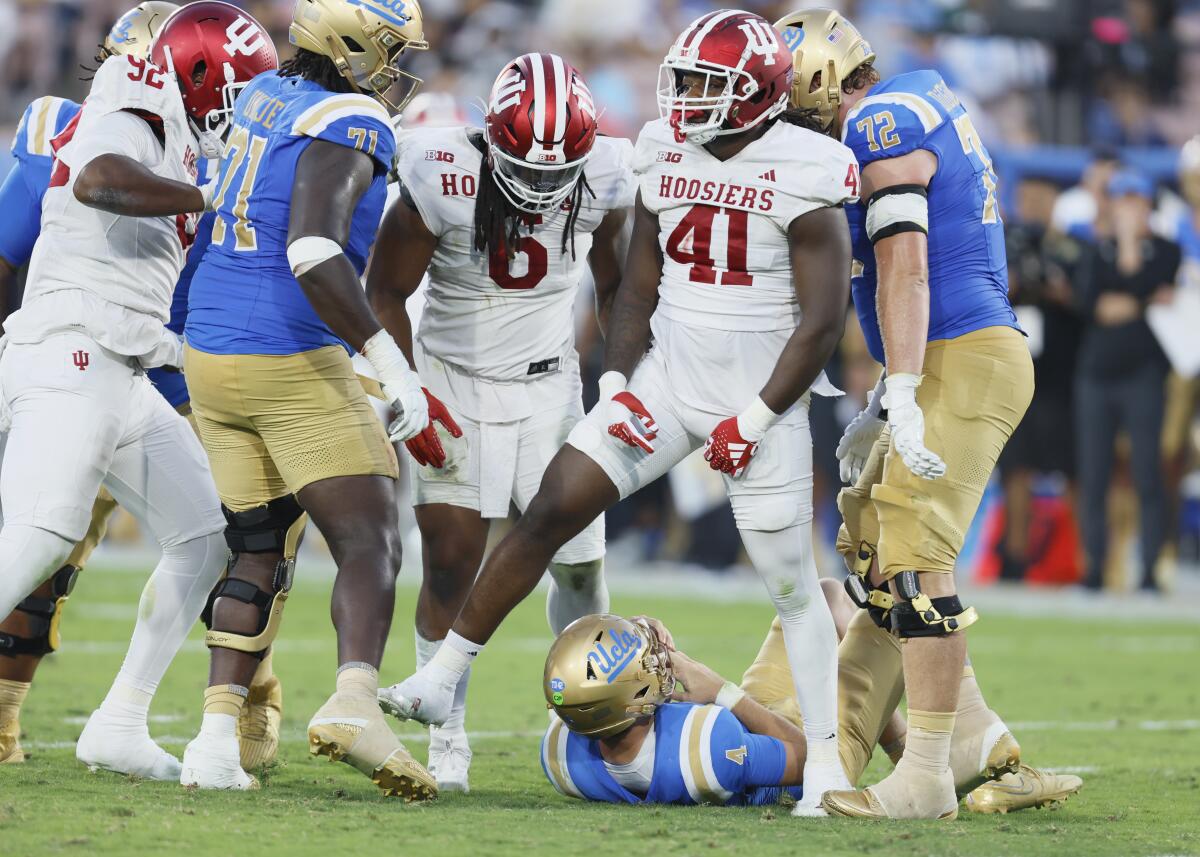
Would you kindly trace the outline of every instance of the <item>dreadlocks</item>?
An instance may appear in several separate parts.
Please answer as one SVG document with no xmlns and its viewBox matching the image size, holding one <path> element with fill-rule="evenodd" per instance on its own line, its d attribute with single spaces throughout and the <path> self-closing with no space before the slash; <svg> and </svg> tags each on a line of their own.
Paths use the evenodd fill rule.
<svg viewBox="0 0 1200 857">
<path fill-rule="evenodd" d="M 496 254 L 505 259 L 510 258 L 509 248 L 519 246 L 520 230 L 523 225 L 531 232 L 536 223 L 536 216 L 520 211 L 502 193 L 494 177 L 486 154 L 487 148 L 482 132 L 474 131 L 470 135 L 470 141 L 482 154 L 474 216 L 474 249 L 489 255 Z M 575 259 L 575 227 L 583 205 L 585 192 L 594 199 L 595 195 L 588 183 L 585 175 L 581 175 L 567 203 L 569 208 L 562 235 L 562 252 L 569 250 Z"/>
<path fill-rule="evenodd" d="M 296 55 L 282 64 L 278 72 L 281 77 L 299 77 L 317 84 L 328 91 L 342 93 L 351 93 L 355 91 L 349 81 L 340 73 L 332 60 L 324 56 L 302 48 L 297 50 Z"/>
</svg>

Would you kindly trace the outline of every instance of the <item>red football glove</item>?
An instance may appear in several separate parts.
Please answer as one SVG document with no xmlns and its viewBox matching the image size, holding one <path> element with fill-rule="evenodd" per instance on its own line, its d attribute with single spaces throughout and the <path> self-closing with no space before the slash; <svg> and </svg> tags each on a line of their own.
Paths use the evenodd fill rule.
<svg viewBox="0 0 1200 857">
<path fill-rule="evenodd" d="M 427 400 L 430 420 L 425 429 L 414 437 L 405 442 L 406 447 L 418 465 L 442 468 L 446 462 L 446 455 L 444 449 L 433 425 L 434 421 L 440 422 L 447 431 L 455 438 L 461 438 L 463 433 L 461 429 L 454 420 L 446 406 L 426 388 L 422 388 Z"/>
<path fill-rule="evenodd" d="M 748 440 L 742 435 L 738 425 L 738 417 L 729 417 L 715 427 L 705 445 L 704 459 L 709 462 L 711 469 L 728 474 L 736 478 L 740 476 L 759 446 L 759 442 Z"/>
<path fill-rule="evenodd" d="M 639 448 L 649 455 L 654 449 L 651 442 L 657 437 L 657 423 L 640 400 L 628 390 L 623 390 L 611 398 L 607 405 L 608 409 L 607 416 L 611 421 L 608 427 L 608 433 L 629 446 Z"/>
</svg>

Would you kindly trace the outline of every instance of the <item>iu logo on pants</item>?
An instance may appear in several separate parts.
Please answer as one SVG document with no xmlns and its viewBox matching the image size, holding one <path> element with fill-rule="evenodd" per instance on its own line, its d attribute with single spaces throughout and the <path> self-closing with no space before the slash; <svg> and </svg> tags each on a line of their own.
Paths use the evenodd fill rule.
<svg viewBox="0 0 1200 857">
<path fill-rule="evenodd" d="M 89 353 L 81 349 L 74 352 L 73 355 L 73 363 L 80 371 L 84 371 L 88 366 L 90 362 Z"/>
</svg>

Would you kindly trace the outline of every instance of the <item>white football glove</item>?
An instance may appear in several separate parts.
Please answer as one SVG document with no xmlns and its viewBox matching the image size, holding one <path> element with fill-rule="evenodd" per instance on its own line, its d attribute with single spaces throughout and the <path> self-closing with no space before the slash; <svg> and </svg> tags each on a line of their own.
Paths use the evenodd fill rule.
<svg viewBox="0 0 1200 857">
<path fill-rule="evenodd" d="M 867 406 L 855 416 L 847 426 L 836 448 L 835 455 L 839 462 L 839 471 L 842 482 L 848 484 L 856 483 L 863 469 L 873 447 L 886 424 L 879 416 L 882 408 L 881 400 L 886 386 L 882 375 L 875 388 L 868 393 Z"/>
<path fill-rule="evenodd" d="M 882 399 L 882 404 L 887 410 L 892 443 L 907 468 L 918 477 L 931 480 L 939 478 L 946 473 L 946 465 L 942 459 L 926 447 L 924 442 L 925 428 L 923 413 L 915 400 L 915 392 L 921 381 L 921 377 L 913 374 L 889 374 L 885 380 L 886 391 Z"/>
<path fill-rule="evenodd" d="M 429 421 L 428 404 L 419 377 L 409 366 L 407 360 L 393 339 L 385 330 L 381 329 L 364 344 L 362 352 L 376 372 L 385 398 L 397 415 L 388 428 L 389 439 L 393 442 L 402 442 L 413 438 L 423 430 Z"/>
<path fill-rule="evenodd" d="M 654 450 L 653 441 L 657 436 L 657 425 L 653 417 L 639 399 L 626 389 L 627 379 L 623 373 L 611 370 L 604 373 L 599 380 L 599 399 L 598 408 L 605 408 L 602 412 L 609 434 L 628 446 L 650 455 Z"/>
</svg>

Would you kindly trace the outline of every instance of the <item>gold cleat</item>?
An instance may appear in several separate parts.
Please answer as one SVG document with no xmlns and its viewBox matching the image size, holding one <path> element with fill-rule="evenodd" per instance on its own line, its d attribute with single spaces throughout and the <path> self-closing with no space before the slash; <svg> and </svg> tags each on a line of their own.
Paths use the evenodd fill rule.
<svg viewBox="0 0 1200 857">
<path fill-rule="evenodd" d="M 26 762 L 26 757 L 19 740 L 19 720 L 13 719 L 0 723 L 0 764 L 17 764 Z"/>
<path fill-rule="evenodd" d="M 241 767 L 248 771 L 272 763 L 278 751 L 282 710 L 282 692 L 279 678 L 272 676 L 261 684 L 250 686 L 248 696 L 237 721 L 237 734 L 239 745 Z"/>
<path fill-rule="evenodd" d="M 390 730 L 380 710 L 372 703 L 369 707 L 356 700 L 347 700 L 336 693 L 309 723 L 308 734 L 310 754 L 324 756 L 331 761 L 344 761 L 368 776 L 385 795 L 402 797 L 406 801 L 430 800 L 438 796 L 436 779 L 413 758 Z M 333 713 L 337 709 L 355 712 L 351 714 Z"/>
<path fill-rule="evenodd" d="M 970 739 L 959 740 L 957 732 L 951 747 L 950 766 L 954 775 L 956 795 L 961 798 L 985 783 L 1017 771 L 1020 764 L 1020 745 L 999 719 L 985 732 Z M 986 746 L 986 756 L 982 753 Z"/>
<path fill-rule="evenodd" d="M 887 812 L 871 790 L 869 787 L 861 791 L 835 791 L 825 792 L 820 805 L 831 815 L 866 819 L 885 820 L 890 818 Z M 956 804 L 952 809 L 938 816 L 937 820 L 952 820 L 957 818 L 958 807 Z"/>
<path fill-rule="evenodd" d="M 987 782 L 966 796 L 966 806 L 969 811 L 984 814 L 997 813 L 1001 814 L 1029 808 L 1058 808 L 1072 795 L 1080 790 L 1083 783 L 1079 776 L 1042 771 L 1021 763 L 1016 773 L 1007 773 L 994 782 Z"/>
</svg>

